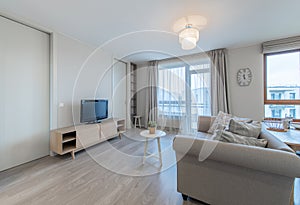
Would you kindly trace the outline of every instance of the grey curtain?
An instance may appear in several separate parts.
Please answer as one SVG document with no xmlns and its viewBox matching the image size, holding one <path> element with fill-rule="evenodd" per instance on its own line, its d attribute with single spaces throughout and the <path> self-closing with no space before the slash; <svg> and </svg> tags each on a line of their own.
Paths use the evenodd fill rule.
<svg viewBox="0 0 300 205">
<path fill-rule="evenodd" d="M 211 61 L 211 115 L 216 116 L 220 110 L 221 111 L 228 113 L 230 112 L 229 108 L 228 97 L 228 92 L 227 71 L 227 50 L 225 49 L 216 49 L 218 50 L 214 50 L 207 52 L 207 53 Z"/>
<path fill-rule="evenodd" d="M 147 84 L 146 104 L 145 122 L 146 128 L 148 124 L 148 121 L 157 121 L 157 114 L 158 110 L 157 105 L 157 97 L 158 69 L 158 61 L 150 61 L 147 70 L 148 75 Z"/>
</svg>

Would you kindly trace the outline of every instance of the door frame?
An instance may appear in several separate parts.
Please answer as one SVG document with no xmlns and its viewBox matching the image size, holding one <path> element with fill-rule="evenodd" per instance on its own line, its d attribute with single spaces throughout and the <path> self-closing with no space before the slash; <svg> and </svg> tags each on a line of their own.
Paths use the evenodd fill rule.
<svg viewBox="0 0 300 205">
<path fill-rule="evenodd" d="M 125 84 L 126 85 L 125 92 L 126 90 L 125 95 L 125 125 L 127 125 L 128 115 L 128 102 L 127 104 L 128 98 L 128 66 L 129 63 L 125 61 L 119 59 L 115 57 L 113 58 L 112 75 L 111 74 L 112 78 L 111 82 L 112 82 L 111 90 L 112 88 L 111 93 L 115 92 L 114 91 L 114 83 L 115 85 L 114 78 L 114 70 L 116 63 L 124 63 L 126 68 L 125 69 L 125 75 L 126 79 Z M 112 114 L 114 114 L 114 99 L 112 95 Z"/>
</svg>

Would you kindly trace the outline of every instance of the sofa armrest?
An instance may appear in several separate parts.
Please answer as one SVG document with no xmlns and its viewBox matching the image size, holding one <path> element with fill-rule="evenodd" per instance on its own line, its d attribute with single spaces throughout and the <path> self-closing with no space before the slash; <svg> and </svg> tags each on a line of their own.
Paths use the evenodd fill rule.
<svg viewBox="0 0 300 205">
<path fill-rule="evenodd" d="M 268 142 L 267 147 L 273 149 L 285 151 L 293 153 L 296 153 L 290 147 L 278 139 L 265 129 L 265 127 L 263 127 L 261 132 L 259 138 L 264 139 L 266 139 Z"/>
<path fill-rule="evenodd" d="M 248 168 L 265 172 L 269 172 L 290 177 L 300 177 L 300 158 L 295 154 L 284 151 L 276 150 L 265 148 L 243 145 L 220 142 L 219 141 L 203 139 L 195 139 L 182 136 L 176 136 L 173 143 L 173 148 L 176 152 L 176 155 L 179 156 L 190 155 L 196 157 L 196 160 L 200 163 L 205 160 L 211 160 L 230 164 L 234 165 Z"/>
<path fill-rule="evenodd" d="M 207 132 L 209 129 L 211 125 L 214 121 L 216 117 L 214 116 L 198 116 L 198 123 L 197 121 L 198 125 L 197 128 L 198 132 Z"/>
</svg>

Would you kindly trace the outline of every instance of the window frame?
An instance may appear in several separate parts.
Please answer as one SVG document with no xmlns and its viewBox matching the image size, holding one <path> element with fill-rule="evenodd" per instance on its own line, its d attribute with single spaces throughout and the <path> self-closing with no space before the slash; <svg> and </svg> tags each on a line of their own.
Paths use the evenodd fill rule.
<svg viewBox="0 0 300 205">
<path fill-rule="evenodd" d="M 300 53 L 300 49 L 295 49 L 291 50 L 278 52 L 266 53 L 264 55 L 264 105 L 272 104 L 283 105 L 300 105 L 300 99 L 290 100 L 292 99 L 286 100 L 273 100 L 267 99 L 267 57 L 269 56 L 281 54 L 285 54 L 289 53 L 298 52 Z"/>
</svg>

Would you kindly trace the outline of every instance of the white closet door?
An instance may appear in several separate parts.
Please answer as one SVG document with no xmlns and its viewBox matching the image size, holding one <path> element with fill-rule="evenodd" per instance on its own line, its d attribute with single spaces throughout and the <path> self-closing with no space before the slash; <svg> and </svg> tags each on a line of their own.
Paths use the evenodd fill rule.
<svg viewBox="0 0 300 205">
<path fill-rule="evenodd" d="M 0 99 L 0 171 L 44 156 L 49 154 L 49 86 L 49 35 L 0 16 Z"/>
<path fill-rule="evenodd" d="M 127 64 L 121 61 L 117 60 L 114 61 L 113 72 L 113 117 L 116 118 L 122 118 L 126 119 L 126 72 L 126 68 Z"/>
</svg>

